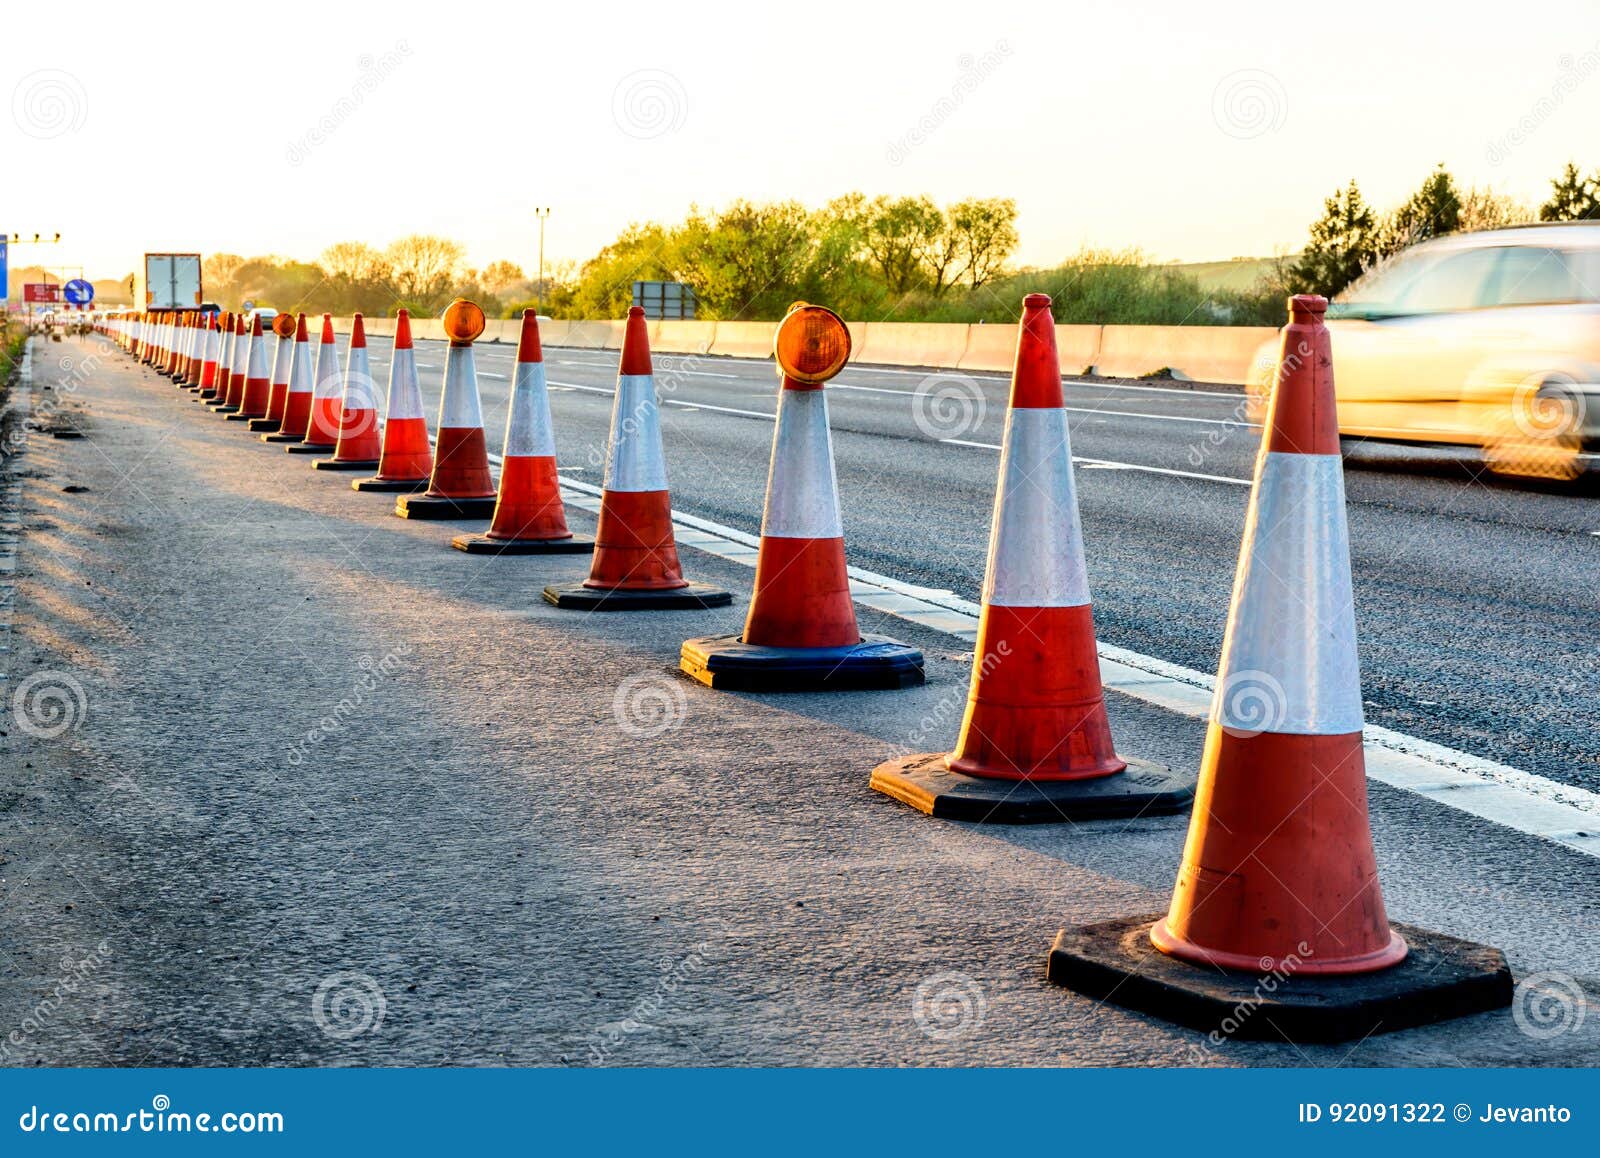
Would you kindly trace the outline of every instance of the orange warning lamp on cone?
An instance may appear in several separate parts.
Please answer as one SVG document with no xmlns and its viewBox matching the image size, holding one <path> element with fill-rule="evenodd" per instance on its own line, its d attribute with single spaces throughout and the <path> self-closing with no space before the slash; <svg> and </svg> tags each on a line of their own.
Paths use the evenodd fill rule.
<svg viewBox="0 0 1600 1158">
<path fill-rule="evenodd" d="M 1295 296 L 1261 442 L 1188 837 L 1168 911 L 1061 931 L 1049 956 L 1049 978 L 1088 995 L 1203 1029 L 1223 1024 L 1243 1002 L 1261 1013 L 1243 1021 L 1234 1036 L 1303 1042 L 1350 1040 L 1507 1006 L 1514 995 L 1511 974 L 1501 951 L 1421 929 L 1389 925 L 1381 892 L 1367 808 L 1362 699 L 1331 349 L 1321 296 Z"/>
<path fill-rule="evenodd" d="M 457 298 L 443 313 L 442 328 L 449 339 L 432 471 L 425 492 L 400 496 L 392 513 L 405 519 L 490 518 L 494 512 L 496 489 L 489 465 L 473 344 L 487 326 L 482 309 L 469 300 Z"/>
<path fill-rule="evenodd" d="M 1031 293 L 1024 300 L 1001 455 L 979 629 L 966 711 L 954 751 L 908 756 L 877 767 L 870 786 L 933 816 L 997 823 L 1047 822 L 1171 813 L 1188 807 L 1192 785 L 1161 766 L 1120 756 L 1114 748 L 1102 687 L 1073 470 L 1070 435 L 1049 296 Z"/>
<path fill-rule="evenodd" d="M 781 382 L 754 589 L 743 633 L 687 640 L 681 649 L 680 670 L 710 687 L 743 690 L 833 690 L 905 687 L 923 683 L 923 657 L 919 650 L 884 636 L 860 634 L 850 592 L 824 385 L 843 368 L 851 349 L 849 329 L 838 315 L 824 307 L 797 302 L 780 324 L 773 341 Z"/>
</svg>

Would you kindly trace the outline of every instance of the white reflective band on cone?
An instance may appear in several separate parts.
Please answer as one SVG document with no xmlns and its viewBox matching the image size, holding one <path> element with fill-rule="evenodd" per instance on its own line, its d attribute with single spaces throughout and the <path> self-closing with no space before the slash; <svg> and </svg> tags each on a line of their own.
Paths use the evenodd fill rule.
<svg viewBox="0 0 1600 1158">
<path fill-rule="evenodd" d="M 390 382 L 388 394 L 388 419 L 419 419 L 424 417 L 423 405 L 417 373 L 414 349 L 408 347 L 393 350 L 390 368 Z"/>
<path fill-rule="evenodd" d="M 1076 607 L 1090 603 L 1071 457 L 1067 412 L 1061 409 L 1018 408 L 1008 411 L 993 519 L 983 598 L 985 604 L 1019 607 Z"/>
<path fill-rule="evenodd" d="M 271 382 L 275 385 L 280 383 L 287 384 L 291 369 L 291 364 L 294 342 L 292 337 L 286 339 L 280 336 L 277 340 Z"/>
<path fill-rule="evenodd" d="M 233 375 L 243 378 L 247 376 L 248 362 L 248 348 L 251 342 L 250 334 L 241 335 L 235 334 L 231 359 L 230 370 Z"/>
<path fill-rule="evenodd" d="M 1269 452 L 1260 461 L 1250 516 L 1247 520 L 1212 709 L 1212 719 L 1222 726 L 1252 732 L 1327 735 L 1347 734 L 1363 729 L 1363 713 L 1353 605 L 1341 456 Z"/>
<path fill-rule="evenodd" d="M 314 392 L 309 343 L 302 343 L 296 340 L 292 357 L 289 390 L 290 394 Z"/>
<path fill-rule="evenodd" d="M 247 377 L 253 379 L 267 379 L 269 371 L 266 349 L 266 338 L 264 334 L 258 340 L 254 335 L 250 339 L 250 344 L 248 360 Z"/>
<path fill-rule="evenodd" d="M 342 395 L 342 377 L 337 361 L 336 346 L 331 343 L 320 343 L 318 349 L 315 374 L 314 397 L 337 398 Z"/>
<path fill-rule="evenodd" d="M 348 352 L 347 368 L 343 398 L 345 410 L 377 410 L 376 390 L 370 373 L 370 365 L 367 348 L 352 346 Z"/>
<path fill-rule="evenodd" d="M 762 528 L 762 536 L 809 539 L 842 538 L 842 523 L 837 494 L 825 391 L 782 389 L 780 395 Z"/>
<path fill-rule="evenodd" d="M 508 411 L 503 453 L 507 457 L 556 457 L 544 363 L 517 363 L 515 370 L 513 390 Z"/>
<path fill-rule="evenodd" d="M 667 489 L 657 403 L 652 375 L 620 375 L 615 395 L 604 489 L 623 492 L 653 492 Z"/>
<path fill-rule="evenodd" d="M 448 348 L 439 424 L 440 429 L 468 429 L 482 426 L 482 417 L 473 352 L 471 346 L 452 346 Z"/>
</svg>

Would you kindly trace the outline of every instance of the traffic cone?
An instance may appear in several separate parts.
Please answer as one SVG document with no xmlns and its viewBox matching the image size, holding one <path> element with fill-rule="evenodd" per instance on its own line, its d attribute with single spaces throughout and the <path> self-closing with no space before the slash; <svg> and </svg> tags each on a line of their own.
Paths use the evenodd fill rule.
<svg viewBox="0 0 1600 1158">
<path fill-rule="evenodd" d="M 196 376 L 197 369 L 196 358 L 196 339 L 198 332 L 193 311 L 186 311 L 181 315 L 180 328 L 182 353 L 174 380 L 175 386 L 180 389 L 187 389 Z"/>
<path fill-rule="evenodd" d="M 1119 756 L 1114 748 L 1101 683 L 1058 355 L 1049 295 L 1029 294 L 1024 301 L 1001 456 L 980 621 L 966 711 L 953 752 L 910 755 L 879 765 L 872 773 L 870 786 L 933 816 L 998 823 L 1027 823 L 1172 813 L 1186 808 L 1192 799 L 1192 785 L 1158 765 Z"/>
<path fill-rule="evenodd" d="M 628 313 L 615 393 L 600 516 L 589 578 L 581 583 L 546 586 L 543 597 L 557 607 L 588 610 L 635 610 L 720 607 L 732 603 L 732 593 L 704 584 L 692 584 L 683 578 L 674 538 L 656 393 L 643 308 L 635 306 Z"/>
<path fill-rule="evenodd" d="M 217 315 L 209 312 L 204 315 L 202 365 L 197 385 L 191 388 L 201 398 L 214 397 L 217 371 L 217 361 L 220 350 L 221 336 L 219 332 Z"/>
<path fill-rule="evenodd" d="M 231 373 L 232 346 L 234 339 L 233 313 L 223 313 L 219 320 L 217 363 L 210 395 L 202 395 L 202 399 L 209 407 L 225 403 Z"/>
<path fill-rule="evenodd" d="M 313 381 L 313 393 L 306 432 L 302 441 L 286 445 L 285 452 L 295 454 L 330 454 L 337 445 L 342 401 L 342 385 L 331 315 L 324 313 Z"/>
<path fill-rule="evenodd" d="M 291 349 L 288 383 L 282 422 L 276 431 L 261 435 L 261 441 L 269 443 L 301 442 L 304 438 L 310 418 L 313 393 L 313 376 L 305 313 L 296 316 Z"/>
<path fill-rule="evenodd" d="M 177 311 L 170 311 L 164 316 L 163 335 L 163 357 L 161 372 L 168 377 L 176 377 L 180 359 L 180 347 L 178 323 L 179 315 Z"/>
<path fill-rule="evenodd" d="M 417 372 L 408 311 L 397 310 L 381 453 L 375 477 L 352 480 L 352 488 L 359 491 L 398 492 L 421 491 L 427 487 L 433 463 Z"/>
<path fill-rule="evenodd" d="M 537 318 L 533 310 L 523 311 L 514 379 L 507 417 L 498 494 L 491 525 L 486 535 L 459 535 L 452 539 L 452 547 L 469 553 L 490 554 L 579 553 L 593 551 L 593 539 L 574 536 L 567 527 L 559 487 L 553 431 Z"/>
<path fill-rule="evenodd" d="M 248 358 L 250 335 L 246 329 L 243 313 L 233 315 L 233 332 L 228 347 L 229 369 L 225 393 L 220 395 L 211 409 L 216 413 L 227 414 L 237 412 L 242 401 L 248 372 Z"/>
<path fill-rule="evenodd" d="M 274 346 L 273 367 L 267 409 L 264 417 L 251 420 L 248 425 L 249 431 L 271 433 L 279 429 L 282 423 L 286 404 L 294 343 L 295 317 L 287 313 L 279 313 L 274 317 L 272 329 L 276 339 Z"/>
<path fill-rule="evenodd" d="M 421 494 L 404 495 L 397 500 L 394 514 L 404 519 L 489 518 L 494 510 L 495 488 L 489 467 L 472 343 L 483 331 L 486 319 L 477 304 L 458 298 L 446 309 L 442 324 L 449 341 L 441 401 L 436 452 L 428 488 Z"/>
<path fill-rule="evenodd" d="M 753 593 L 743 633 L 687 640 L 681 647 L 680 670 L 708 686 L 721 689 L 762 691 L 900 688 L 923 683 L 923 653 L 891 638 L 860 634 L 850 592 L 824 383 L 842 369 L 851 350 L 847 325 L 831 310 L 801 303 L 793 307 L 777 329 L 774 345 L 780 372 L 780 389 Z"/>
<path fill-rule="evenodd" d="M 248 421 L 265 417 L 270 397 L 271 382 L 266 340 L 260 314 L 256 313 L 252 318 L 247 346 L 245 379 L 236 411 L 226 416 L 229 421 Z"/>
<path fill-rule="evenodd" d="M 336 447 L 333 457 L 312 462 L 313 469 L 332 471 L 364 470 L 377 467 L 380 450 L 380 438 L 375 387 L 371 375 L 362 314 L 356 312 L 352 319 L 352 330 L 348 349 Z"/>
<path fill-rule="evenodd" d="M 1503 1007 L 1513 999 L 1512 978 L 1501 951 L 1388 921 L 1378 880 L 1367 806 L 1362 740 L 1363 716 L 1331 351 L 1323 297 L 1294 296 L 1258 457 L 1191 824 L 1169 911 L 1061 931 L 1050 954 L 1049 978 L 1092 996 L 1201 1028 L 1239 1022 L 1235 1036 L 1300 1042 L 1347 1040 Z M 1238 1018 L 1241 1001 L 1260 1015 Z"/>
</svg>

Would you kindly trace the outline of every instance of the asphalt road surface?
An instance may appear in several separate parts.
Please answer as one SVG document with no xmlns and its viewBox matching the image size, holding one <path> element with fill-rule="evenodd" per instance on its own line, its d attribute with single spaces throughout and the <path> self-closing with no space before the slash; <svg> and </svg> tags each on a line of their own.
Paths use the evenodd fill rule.
<svg viewBox="0 0 1600 1158">
<path fill-rule="evenodd" d="M 582 559 L 469 559 L 446 546 L 458 526 L 393 519 L 391 502 L 252 439 L 95 339 L 35 346 L 33 402 L 86 433 L 76 442 L 31 435 L 18 458 L 7 689 L 56 687 L 59 713 L 9 721 L 0 802 L 0 1025 L 7 1064 L 1597 1064 L 1595 859 L 1378 783 L 1371 788 L 1375 835 L 1391 917 L 1504 947 L 1517 974 L 1570 994 L 1563 1025 L 1503 1012 L 1332 1048 L 1223 1042 L 1078 997 L 1043 982 L 1043 958 L 1057 927 L 1163 907 L 1181 850 L 1185 818 L 999 830 L 929 820 L 868 790 L 867 772 L 895 750 L 948 747 L 971 666 L 963 643 L 899 619 L 863 613 L 862 624 L 923 647 L 930 682 L 907 692 L 769 698 L 716 693 L 670 675 L 682 638 L 738 630 L 752 572 L 713 555 L 684 550 L 689 575 L 733 589 L 735 606 L 714 612 L 585 617 L 542 604 L 543 584 L 584 574 Z M 1568 784 L 1594 786 L 1595 500 L 1433 475 L 1368 468 L 1347 480 L 1369 719 Z M 1078 383 L 1068 393 L 1101 640 L 1203 670 L 1216 664 L 1255 440 L 1230 392 Z M 922 373 L 850 368 L 830 392 L 848 549 L 858 567 L 975 597 L 981 575 L 1005 394 L 999 377 L 948 380 L 950 407 L 918 406 Z M 770 365 L 658 357 L 675 508 L 749 533 L 758 530 L 775 388 Z M 563 473 L 599 484 L 615 356 L 547 350 Z M 1201 724 L 1113 693 L 1112 722 L 1124 751 L 1192 770 Z M 492 446 L 503 418 L 512 349 L 478 349 Z M 442 349 L 420 343 L 425 395 L 436 408 Z"/>
</svg>

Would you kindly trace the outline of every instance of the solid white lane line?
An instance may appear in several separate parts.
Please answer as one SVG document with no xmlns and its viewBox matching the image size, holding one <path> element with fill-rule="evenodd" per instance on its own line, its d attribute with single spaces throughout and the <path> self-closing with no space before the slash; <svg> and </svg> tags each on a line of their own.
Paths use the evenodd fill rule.
<svg viewBox="0 0 1600 1158">
<path fill-rule="evenodd" d="M 1590 856 L 1600 857 L 1600 795 L 1369 723 L 1364 729 L 1367 772 L 1371 779 L 1524 834 L 1550 841 Z M 1107 688 L 1193 719 L 1207 719 L 1213 698 L 1214 676 L 1101 642 L 1098 648 L 1102 679 Z M 946 590 L 930 589 L 850 566 L 852 597 L 864 606 L 949 634 L 971 644 L 976 638 L 981 607 Z M 674 511 L 678 542 L 751 567 L 756 564 L 758 537 L 712 521 Z M 597 514 L 602 488 L 561 475 L 566 502 Z"/>
<path fill-rule="evenodd" d="M 707 410 L 763 419 L 767 421 L 775 421 L 775 414 L 667 398 L 660 400 L 661 404 L 694 410 Z M 558 382 L 551 380 L 549 386 L 568 390 L 614 396 L 614 389 L 586 385 L 567 382 Z"/>
</svg>

